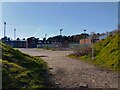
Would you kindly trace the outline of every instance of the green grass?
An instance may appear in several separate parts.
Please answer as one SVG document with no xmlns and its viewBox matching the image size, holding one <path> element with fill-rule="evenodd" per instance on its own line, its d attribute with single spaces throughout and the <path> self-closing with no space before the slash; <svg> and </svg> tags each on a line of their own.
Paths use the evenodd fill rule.
<svg viewBox="0 0 120 90">
<path fill-rule="evenodd" d="M 46 81 L 43 75 L 46 70 L 47 70 L 47 66 L 45 62 L 40 58 L 35 57 L 31 56 L 30 56 L 19 51 L 14 49 L 11 47 L 2 43 L 0 43 L 0 48 L 2 45 L 2 61 L 1 59 L 2 63 L 2 85 L 3 89 L 14 88 L 25 88 L 29 89 L 34 88 L 46 88 Z"/>
<path fill-rule="evenodd" d="M 69 57 L 74 58 L 78 58 L 88 62 L 90 62 L 98 66 L 111 70 L 118 71 L 119 69 L 119 64 L 120 58 L 119 60 L 120 52 L 120 33 L 118 33 L 112 36 L 107 37 L 107 38 L 98 42 L 99 43 L 94 44 L 95 55 L 95 59 L 93 61 L 91 58 L 91 54 L 79 57 L 78 57 L 75 55 L 74 54 L 70 55 L 69 56 Z"/>
<path fill-rule="evenodd" d="M 120 50 L 120 46 L 119 48 L 120 42 L 120 34 L 119 33 L 112 36 L 107 37 L 105 40 L 101 41 L 100 42 L 95 44 L 94 46 L 96 51 L 96 57 L 94 62 L 97 64 L 98 64 L 104 67 L 113 69 L 114 70 L 119 70 L 119 64 L 120 58 L 119 60 Z"/>
</svg>

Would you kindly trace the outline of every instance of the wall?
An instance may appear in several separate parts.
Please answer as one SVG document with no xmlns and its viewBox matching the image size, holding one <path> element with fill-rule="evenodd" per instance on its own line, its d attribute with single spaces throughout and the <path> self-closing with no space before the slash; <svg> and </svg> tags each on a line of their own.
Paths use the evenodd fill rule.
<svg viewBox="0 0 120 90">
<path fill-rule="evenodd" d="M 81 39 L 80 41 L 80 44 L 91 44 L 91 39 L 89 38 L 85 39 Z"/>
</svg>

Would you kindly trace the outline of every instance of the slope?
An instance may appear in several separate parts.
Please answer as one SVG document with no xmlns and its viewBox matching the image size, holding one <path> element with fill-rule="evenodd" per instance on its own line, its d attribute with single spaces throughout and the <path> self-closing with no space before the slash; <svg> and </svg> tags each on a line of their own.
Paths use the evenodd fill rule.
<svg viewBox="0 0 120 90">
<path fill-rule="evenodd" d="M 45 86 L 46 82 L 45 84 L 45 79 L 43 75 L 46 71 L 47 70 L 46 63 L 41 59 L 36 57 L 30 56 L 26 54 L 19 52 L 21 51 L 16 50 L 9 46 L 2 43 L 0 43 L 0 47 L 2 47 L 2 61 L 1 59 L 2 63 L 2 87 L 3 89 L 14 88 L 28 88 L 26 89 L 33 88 L 43 88 L 47 87 Z"/>
<path fill-rule="evenodd" d="M 95 56 L 96 56 L 94 61 L 95 63 L 100 65 L 104 67 L 111 68 L 115 70 L 118 70 L 119 69 L 118 65 L 120 60 L 119 57 L 120 49 L 119 44 L 120 46 L 120 34 L 118 33 L 116 34 L 112 36 L 112 35 L 103 40 L 99 42 L 94 45 L 95 49 Z"/>
</svg>

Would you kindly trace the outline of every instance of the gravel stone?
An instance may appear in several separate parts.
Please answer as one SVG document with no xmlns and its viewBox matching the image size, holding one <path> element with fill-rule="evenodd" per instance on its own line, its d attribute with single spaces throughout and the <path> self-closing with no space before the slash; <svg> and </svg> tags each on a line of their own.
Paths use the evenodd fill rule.
<svg viewBox="0 0 120 90">
<path fill-rule="evenodd" d="M 77 60 L 66 57 L 66 55 L 70 54 L 74 51 L 57 51 L 34 49 L 22 49 L 22 48 L 18 50 L 20 50 L 25 53 L 29 54 L 33 56 L 48 56 L 46 57 L 42 57 L 42 60 L 43 58 L 46 63 L 47 61 L 48 66 L 52 68 L 51 70 L 53 75 L 50 77 L 51 81 L 52 82 L 56 82 L 57 86 L 52 86 L 50 87 L 67 88 L 118 88 L 118 73 L 106 70 L 103 69 L 95 66 L 91 64 L 84 62 L 80 60 Z M 60 83 L 60 84 L 58 83 L 59 81 Z"/>
</svg>

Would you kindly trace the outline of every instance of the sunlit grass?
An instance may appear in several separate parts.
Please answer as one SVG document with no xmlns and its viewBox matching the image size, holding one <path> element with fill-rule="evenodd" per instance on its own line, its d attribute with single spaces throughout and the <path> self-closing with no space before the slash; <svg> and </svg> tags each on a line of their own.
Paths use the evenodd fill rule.
<svg viewBox="0 0 120 90">
<path fill-rule="evenodd" d="M 1 46 L 2 44 L 2 60 L 3 58 L 2 63 L 2 85 L 3 89 L 14 88 L 28 88 L 26 89 L 35 88 L 43 88 L 47 87 L 44 85 L 46 84 L 45 79 L 43 75 L 43 74 L 47 69 L 46 63 L 40 58 L 35 57 L 31 56 L 28 55 L 20 52 L 21 51 L 16 50 L 9 46 L 2 43 L 0 43 Z"/>
<path fill-rule="evenodd" d="M 119 59 L 120 53 L 120 34 L 118 33 L 112 36 L 107 37 L 106 39 L 98 42 L 99 43 L 94 44 L 95 59 L 93 60 L 92 61 L 91 54 L 89 55 L 90 54 L 82 56 L 79 57 L 74 54 L 69 55 L 69 57 L 79 59 L 81 59 L 85 61 L 90 62 L 101 67 L 108 69 L 117 71 L 119 70 L 119 66 L 120 58 Z"/>
</svg>

